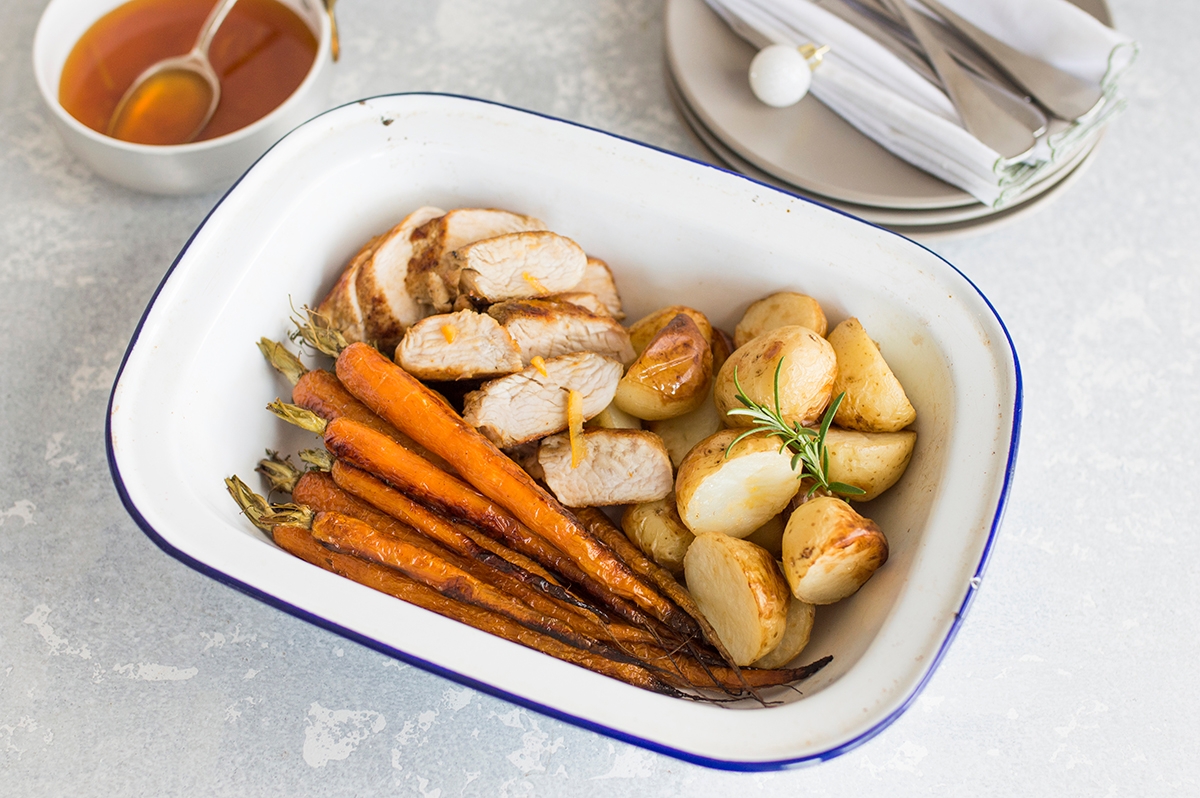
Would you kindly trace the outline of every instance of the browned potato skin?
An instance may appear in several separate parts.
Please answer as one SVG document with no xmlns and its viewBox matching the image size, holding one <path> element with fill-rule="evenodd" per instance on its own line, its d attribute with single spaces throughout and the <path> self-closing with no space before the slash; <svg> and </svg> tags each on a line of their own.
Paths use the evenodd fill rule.
<svg viewBox="0 0 1200 798">
<path fill-rule="evenodd" d="M 811 297 L 800 293 L 784 291 L 772 294 L 751 304 L 746 311 L 735 329 L 734 340 L 737 347 L 741 347 L 759 335 L 781 326 L 798 325 L 811 329 L 824 338 L 827 331 L 827 319 L 819 303 Z"/>
<path fill-rule="evenodd" d="M 696 408 L 682 415 L 668 419 L 646 422 L 645 428 L 661 437 L 676 470 L 680 466 L 683 460 L 695 445 L 724 428 L 721 418 L 710 395 Z"/>
<path fill-rule="evenodd" d="M 789 598 L 787 587 L 773 558 L 763 549 L 745 541 L 722 535 L 701 535 L 692 542 L 685 557 L 685 575 L 689 591 L 738 666 L 746 666 L 768 653 L 777 646 L 785 631 Z"/>
<path fill-rule="evenodd" d="M 695 537 L 683 523 L 677 512 L 675 495 L 673 493 L 664 499 L 628 506 L 622 517 L 622 527 L 632 542 L 656 563 L 676 575 L 682 575 L 684 568 L 684 556 Z"/>
<path fill-rule="evenodd" d="M 783 558 L 785 575 L 795 597 L 807 603 L 819 605 L 833 603 L 853 594 L 888 558 L 888 546 L 884 535 L 874 523 L 860 515 L 841 499 L 830 497 L 816 497 L 799 506 L 789 520 L 783 539 Z"/>
<path fill-rule="evenodd" d="M 631 325 L 629 329 L 630 339 L 635 351 L 640 355 L 658 333 L 678 315 L 683 314 L 689 317 L 695 322 L 706 342 L 712 343 L 713 335 L 713 329 L 708 319 L 701 311 L 685 306 L 677 305 L 663 308 L 650 314 Z"/>
<path fill-rule="evenodd" d="M 757 404 L 774 408 L 774 374 L 781 358 L 785 360 L 780 377 L 780 411 L 785 421 L 812 424 L 820 418 L 831 397 L 837 373 L 837 363 L 833 348 L 811 329 L 796 324 L 769 331 L 736 350 L 725 363 L 715 381 L 714 396 L 718 409 L 730 426 L 748 427 L 753 425 L 752 419 L 741 415 L 727 416 L 728 410 L 744 407 L 736 398 L 735 374 L 746 395 Z"/>
<path fill-rule="evenodd" d="M 837 357 L 838 373 L 833 389 L 834 395 L 844 392 L 845 397 L 839 407 L 834 420 L 837 425 L 847 429 L 871 432 L 896 432 L 913 423 L 916 418 L 916 413 L 900 383 L 884 359 L 879 349 L 856 318 L 849 318 L 837 325 L 830 333 L 828 339 Z"/>
<path fill-rule="evenodd" d="M 680 313 L 670 320 L 645 348 L 620 381 L 614 399 L 616 406 L 624 412 L 644 420 L 660 420 L 682 415 L 695 409 L 707 399 L 712 377 L 712 358 L 711 347 L 690 315 Z"/>
<path fill-rule="evenodd" d="M 845 430 L 830 426 L 825 441 L 829 456 L 829 467 L 827 475 L 830 481 L 851 485 L 866 491 L 861 495 L 845 496 L 848 500 L 863 502 L 872 500 L 896 483 L 905 472 L 914 450 L 917 433 L 910 430 L 877 433 Z"/>
<path fill-rule="evenodd" d="M 734 338 L 722 329 L 714 327 L 711 341 L 711 345 L 713 353 L 713 370 L 714 374 L 718 374 L 724 363 L 737 347 L 734 342 Z"/>
<path fill-rule="evenodd" d="M 786 667 L 801 654 L 810 639 L 815 617 L 815 606 L 801 601 L 792 596 L 788 605 L 784 635 L 777 646 L 768 653 L 752 663 L 752 667 L 770 669 Z"/>
</svg>

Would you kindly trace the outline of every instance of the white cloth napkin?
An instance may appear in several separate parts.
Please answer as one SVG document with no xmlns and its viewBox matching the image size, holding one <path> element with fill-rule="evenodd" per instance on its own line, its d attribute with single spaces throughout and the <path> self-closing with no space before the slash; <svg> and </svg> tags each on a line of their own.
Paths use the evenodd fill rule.
<svg viewBox="0 0 1200 798">
<path fill-rule="evenodd" d="M 1054 120 L 1031 154 L 1021 160 L 1006 159 L 974 137 L 963 126 L 949 97 L 868 35 L 808 0 L 705 0 L 741 36 L 759 48 L 771 44 L 825 44 L 831 48 L 814 74 L 810 92 L 851 124 L 897 156 L 967 192 L 989 206 L 998 208 L 1014 201 L 1050 169 L 1077 154 L 1125 104 L 1118 94 L 1118 79 L 1133 62 L 1139 49 L 1133 40 L 1105 26 L 1066 0 L 941 0 L 942 4 L 996 39 L 1098 86 L 1104 97 L 1098 105 L 1078 120 Z"/>
</svg>

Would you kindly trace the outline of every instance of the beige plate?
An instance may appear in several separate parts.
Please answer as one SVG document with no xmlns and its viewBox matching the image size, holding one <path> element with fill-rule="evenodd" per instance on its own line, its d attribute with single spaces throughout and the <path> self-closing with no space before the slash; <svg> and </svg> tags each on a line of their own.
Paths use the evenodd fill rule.
<svg viewBox="0 0 1200 798">
<path fill-rule="evenodd" d="M 702 0 L 668 0 L 665 15 L 666 62 L 686 105 L 708 131 L 743 161 L 803 192 L 853 205 L 909 211 L 975 207 L 966 212 L 978 217 L 995 213 L 966 193 L 906 163 L 867 138 L 811 96 L 790 108 L 778 109 L 765 106 L 751 95 L 746 77 L 755 48 L 736 36 Z M 1111 19 L 1103 0 L 1074 0 L 1079 5 L 1106 23 Z M 1074 158 L 1043 179 L 1044 184 L 1068 174 L 1079 162 Z"/>
<path fill-rule="evenodd" d="M 997 211 L 980 203 L 948 209 L 907 210 L 858 205 L 809 194 L 764 172 L 732 152 L 703 125 L 684 101 L 672 76 L 667 74 L 666 85 L 677 110 L 699 142 L 712 156 L 712 160 L 759 181 L 793 194 L 809 197 L 830 207 L 907 235 L 920 238 L 945 237 L 972 232 L 1009 222 L 1028 211 L 1047 206 L 1051 198 L 1060 195 L 1062 188 L 1074 182 L 1085 170 L 1095 150 L 1095 144 L 1075 156 L 1065 166 L 1030 189 L 1018 203 Z"/>
</svg>

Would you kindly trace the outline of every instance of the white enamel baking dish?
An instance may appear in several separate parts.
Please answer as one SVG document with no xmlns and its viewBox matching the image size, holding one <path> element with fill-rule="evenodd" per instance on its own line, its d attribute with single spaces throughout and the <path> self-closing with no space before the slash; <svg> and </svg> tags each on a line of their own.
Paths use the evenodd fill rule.
<svg viewBox="0 0 1200 798">
<path fill-rule="evenodd" d="M 299 617 L 446 677 L 616 738 L 701 764 L 741 770 L 770 769 L 829 759 L 885 729 L 912 701 L 945 652 L 980 581 L 1004 506 L 1017 446 L 1021 406 L 1020 373 L 1011 339 L 987 299 L 954 267 L 909 240 L 734 174 L 584 127 L 486 102 L 442 95 L 412 94 L 373 98 L 330 111 L 295 130 L 261 158 L 214 208 L 172 265 L 137 329 L 112 393 L 108 432 L 110 465 L 121 496 L 138 524 L 165 551 L 200 571 Z M 285 554 L 241 517 L 221 483 L 231 473 L 249 478 L 265 447 L 295 452 L 315 439 L 288 430 L 262 407 L 287 389 L 255 349 L 260 335 L 283 340 L 291 306 L 318 301 L 359 245 L 422 204 L 508 208 L 539 217 L 612 265 L 631 320 L 668 303 L 703 309 L 717 325 L 731 330 L 749 302 L 776 289 L 799 289 L 820 299 L 832 322 L 856 315 L 879 343 L 918 411 L 916 452 L 903 482 L 865 509 L 890 538 L 891 558 L 856 596 L 820 611 L 803 663 L 831 653 L 834 662 L 796 693 L 780 690 L 778 706 L 728 708 L 654 695 L 468 628 L 323 571 Z"/>
</svg>

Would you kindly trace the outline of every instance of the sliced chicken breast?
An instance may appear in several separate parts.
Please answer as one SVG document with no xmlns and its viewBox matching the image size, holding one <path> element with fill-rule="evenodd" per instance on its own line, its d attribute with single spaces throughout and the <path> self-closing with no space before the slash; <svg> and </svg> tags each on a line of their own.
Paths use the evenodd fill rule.
<svg viewBox="0 0 1200 798">
<path fill-rule="evenodd" d="M 459 291 L 475 300 L 491 303 L 514 298 L 534 297 L 571 289 L 582 279 L 587 263 L 586 255 L 578 244 L 570 239 L 547 230 L 506 234 L 468 244 L 450 254 L 451 269 L 459 273 Z"/>
<path fill-rule="evenodd" d="M 411 235 L 413 250 L 408 266 L 407 287 L 409 292 L 417 301 L 430 305 L 442 313 L 450 309 L 458 292 L 458 271 L 449 259 L 450 253 L 468 244 L 508 233 L 546 229 L 546 225 L 539 219 L 496 209 L 463 208 L 450 211 L 418 227 Z"/>
<path fill-rule="evenodd" d="M 621 319 L 625 318 L 620 299 L 612 272 L 606 263 L 600 259 L 588 257 L 584 276 L 579 283 L 570 290 L 577 292 L 583 292 L 593 294 L 600 299 L 614 318 Z"/>
<path fill-rule="evenodd" d="M 363 316 L 357 296 L 356 281 L 361 264 L 370 258 L 382 237 L 376 236 L 360 249 L 344 269 L 330 292 L 317 306 L 317 312 L 329 318 L 336 329 L 351 343 L 365 340 Z"/>
<path fill-rule="evenodd" d="M 538 455 L 545 482 L 560 502 L 569 507 L 604 506 L 641 503 L 663 499 L 670 494 L 674 486 L 673 470 L 667 450 L 658 436 L 646 431 L 623 429 L 591 429 L 581 434 L 582 456 L 573 468 L 570 436 L 565 433 L 550 436 L 542 441 Z"/>
<path fill-rule="evenodd" d="M 586 352 L 560 356 L 544 361 L 545 373 L 533 366 L 514 374 L 487 382 L 465 397 L 463 417 L 501 448 L 508 448 L 564 430 L 568 427 L 567 409 L 569 392 L 573 389 L 581 394 L 583 415 L 586 420 L 600 413 L 611 402 L 624 368 L 619 362 L 604 356 Z"/>
<path fill-rule="evenodd" d="M 419 379 L 439 381 L 494 377 L 520 371 L 522 363 L 518 347 L 509 334 L 490 316 L 472 311 L 461 311 L 456 313 L 429 316 L 412 325 L 397 348 L 394 359 L 400 366 Z"/>
<path fill-rule="evenodd" d="M 598 316 L 612 316 L 611 312 L 601 299 L 594 294 L 581 291 L 568 291 L 548 295 L 543 298 L 563 301 L 578 306 Z"/>
<path fill-rule="evenodd" d="M 556 296 L 540 299 L 525 299 L 507 300 L 491 306 L 488 311 L 509 333 L 520 349 L 522 360 L 527 366 L 535 356 L 548 358 L 569 353 L 587 351 L 609 356 L 628 366 L 636 357 L 628 332 L 610 315 L 596 315 L 579 306 L 560 299 Z"/>
<path fill-rule="evenodd" d="M 411 234 L 419 226 L 444 214 L 442 209 L 425 206 L 410 214 L 383 236 L 370 256 L 359 267 L 355 283 L 358 302 L 363 317 L 364 339 L 372 342 L 384 351 L 391 351 L 399 342 L 408 327 L 430 313 L 412 297 L 406 286 L 408 267 L 412 254 Z"/>
</svg>

